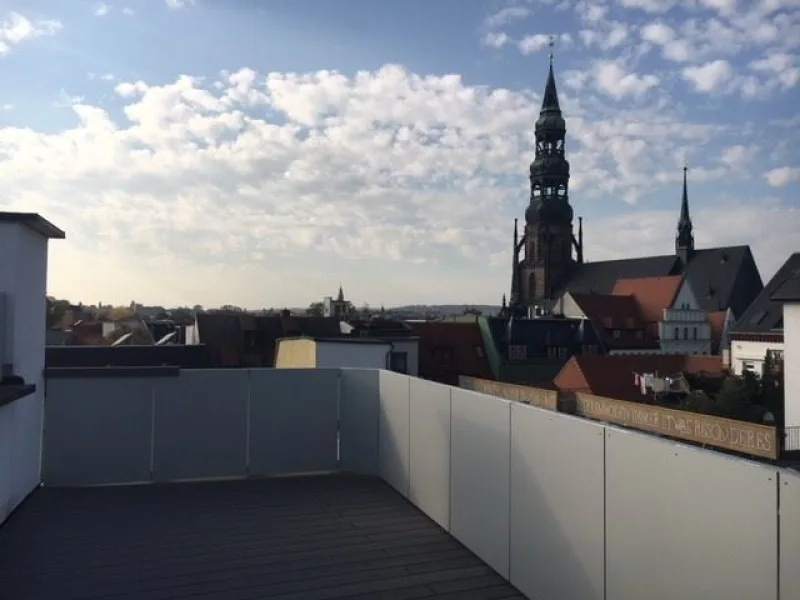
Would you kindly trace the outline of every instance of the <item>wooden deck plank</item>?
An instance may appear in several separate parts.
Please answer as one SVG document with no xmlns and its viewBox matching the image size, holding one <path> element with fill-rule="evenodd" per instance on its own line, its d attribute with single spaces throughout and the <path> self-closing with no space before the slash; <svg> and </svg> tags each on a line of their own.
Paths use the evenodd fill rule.
<svg viewBox="0 0 800 600">
<path fill-rule="evenodd" d="M 40 488 L 0 529 L 0 587 L 8 597 L 20 600 L 67 598 L 123 600 L 131 597 L 146 600 L 272 599 L 327 600 L 350 598 L 380 598 L 400 600 L 423 598 L 522 598 L 519 592 L 386 484 L 372 479 L 341 476 L 67 489 Z"/>
</svg>

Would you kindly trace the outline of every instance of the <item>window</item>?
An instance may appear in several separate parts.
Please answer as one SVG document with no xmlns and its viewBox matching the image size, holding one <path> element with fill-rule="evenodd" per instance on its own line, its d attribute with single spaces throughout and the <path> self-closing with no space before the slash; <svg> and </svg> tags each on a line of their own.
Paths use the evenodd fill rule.
<svg viewBox="0 0 800 600">
<path fill-rule="evenodd" d="M 755 372 L 755 366 L 753 362 L 743 362 L 742 365 L 742 371 L 750 371 Z"/>
<path fill-rule="evenodd" d="M 693 327 L 693 339 L 696 340 L 698 339 L 698 332 L 697 327 Z"/>
<path fill-rule="evenodd" d="M 512 360 L 525 360 L 527 357 L 527 347 L 524 345 L 510 345 L 508 348 L 508 358 Z"/>
<path fill-rule="evenodd" d="M 688 340 L 688 327 L 684 327 L 683 334 L 683 338 L 684 340 Z"/>
<path fill-rule="evenodd" d="M 679 332 L 679 328 L 676 327 L 674 330 L 674 339 L 676 340 L 680 339 Z"/>
<path fill-rule="evenodd" d="M 569 348 L 561 346 L 563 347 L 558 347 L 558 358 L 561 359 L 566 359 L 568 356 L 568 349 Z"/>
<path fill-rule="evenodd" d="M 408 372 L 408 352 L 391 352 L 390 357 L 390 370 L 396 372 L 407 374 Z"/>
</svg>

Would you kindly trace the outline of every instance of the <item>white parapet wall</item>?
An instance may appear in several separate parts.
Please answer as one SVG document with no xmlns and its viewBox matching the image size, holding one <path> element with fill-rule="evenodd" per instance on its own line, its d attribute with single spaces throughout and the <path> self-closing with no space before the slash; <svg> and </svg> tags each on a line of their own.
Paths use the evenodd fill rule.
<svg viewBox="0 0 800 600">
<path fill-rule="evenodd" d="M 3 338 L 2 349 L 2 361 L 11 374 L 22 378 L 25 384 L 35 386 L 35 390 L 3 403 L 0 407 L 0 523 L 4 520 L 39 483 L 41 454 L 46 323 L 46 298 L 48 239 L 63 238 L 65 234 L 37 214 L 0 212 L 0 292 L 4 299 L 3 321 L 0 325 L 0 334 Z M 11 386 L 5 385 L 2 389 L 7 393 Z"/>
</svg>

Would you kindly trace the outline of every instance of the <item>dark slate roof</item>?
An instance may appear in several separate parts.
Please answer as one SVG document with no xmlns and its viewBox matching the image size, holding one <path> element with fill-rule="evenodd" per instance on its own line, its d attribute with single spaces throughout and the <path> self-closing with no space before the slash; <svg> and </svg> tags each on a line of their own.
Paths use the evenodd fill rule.
<svg viewBox="0 0 800 600">
<path fill-rule="evenodd" d="M 15 223 L 25 226 L 46 238 L 53 239 L 65 239 L 65 233 L 50 222 L 37 213 L 28 213 L 6 212 L 0 211 L 0 222 Z"/>
<path fill-rule="evenodd" d="M 713 248 L 696 251 L 684 273 L 696 295 L 702 309 L 708 311 L 718 311 L 730 308 L 735 316 L 742 315 L 763 289 L 763 283 L 750 248 L 746 245 L 740 246 Z"/>
<path fill-rule="evenodd" d="M 785 302 L 800 302 L 800 269 L 798 269 L 790 279 L 789 279 L 772 294 L 771 298 L 776 301 Z"/>
<path fill-rule="evenodd" d="M 592 293 L 610 295 L 618 279 L 632 279 L 670 275 L 680 266 L 678 256 L 670 255 L 604 261 L 588 262 L 576 265 L 575 270 L 567 286 L 568 291 L 579 293 Z"/>
<path fill-rule="evenodd" d="M 734 333 L 766 333 L 783 328 L 783 313 L 782 302 L 778 300 L 776 292 L 782 291 L 782 287 L 792 279 L 796 278 L 800 272 L 800 253 L 793 253 L 767 284 L 763 290 L 736 322 L 733 328 Z"/>
<path fill-rule="evenodd" d="M 740 315 L 764 288 L 749 246 L 735 246 L 696 250 L 686 267 L 677 255 L 667 255 L 585 263 L 577 265 L 566 287 L 569 292 L 611 294 L 618 280 L 675 275 L 684 275 L 692 287 L 703 310 L 712 311 L 724 310 L 730 307 L 735 315 Z"/>
<path fill-rule="evenodd" d="M 378 599 L 525 599 L 517 590 L 382 481 L 341 476 L 330 476 L 200 483 L 61 489 L 40 487 L 0 529 L 0 586 L 2 597 L 15 600 L 85 598 L 154 600 L 171 598 L 245 600 L 279 598 L 285 600 Z"/>
</svg>

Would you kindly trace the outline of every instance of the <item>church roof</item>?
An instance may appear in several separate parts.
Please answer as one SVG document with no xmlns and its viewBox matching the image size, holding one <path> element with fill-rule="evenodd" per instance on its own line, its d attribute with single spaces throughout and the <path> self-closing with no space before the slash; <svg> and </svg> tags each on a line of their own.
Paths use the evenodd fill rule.
<svg viewBox="0 0 800 600">
<path fill-rule="evenodd" d="M 619 280 L 684 275 L 694 291 L 702 310 L 711 311 L 723 310 L 730 307 L 735 315 L 741 315 L 764 288 L 749 246 L 733 246 L 694 250 L 685 267 L 677 255 L 667 255 L 582 263 L 578 264 L 566 287 L 569 292 L 611 294 Z"/>
<path fill-rule="evenodd" d="M 739 333 L 767 333 L 776 329 L 782 329 L 783 307 L 783 302 L 776 298 L 782 297 L 782 289 L 788 282 L 800 272 L 800 253 L 794 253 L 789 257 L 747 309 L 736 322 L 733 331 Z"/>
<path fill-rule="evenodd" d="M 619 279 L 616 283 L 613 290 L 613 295 L 632 296 L 637 303 L 645 321 L 656 322 L 662 319 L 662 310 L 671 308 L 678 293 L 683 279 L 680 275 L 642 278 L 638 279 Z"/>
</svg>

